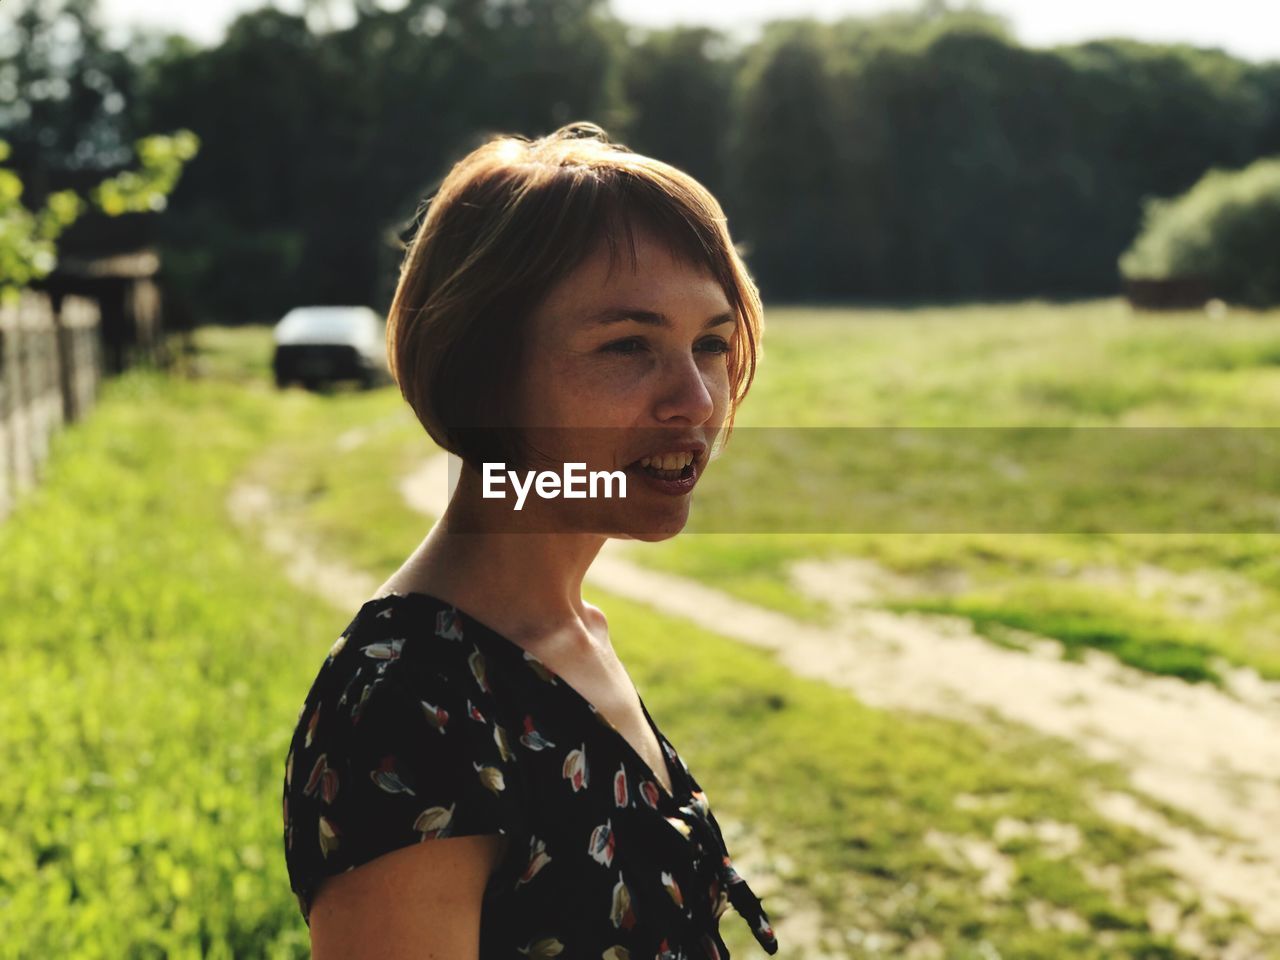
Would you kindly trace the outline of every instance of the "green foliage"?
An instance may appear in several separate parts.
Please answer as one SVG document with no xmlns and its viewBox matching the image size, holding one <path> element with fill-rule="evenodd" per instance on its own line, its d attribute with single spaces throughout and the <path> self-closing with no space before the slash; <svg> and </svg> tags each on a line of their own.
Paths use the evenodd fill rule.
<svg viewBox="0 0 1280 960">
<path fill-rule="evenodd" d="M 0 295 L 12 298 L 21 287 L 48 274 L 57 265 L 56 241 L 90 205 L 73 190 L 60 190 L 47 195 L 41 208 L 33 212 L 22 203 L 23 183 L 14 171 L 0 167 Z M 139 141 L 136 148 L 141 164 L 139 170 L 122 172 L 101 182 L 91 193 L 93 206 L 112 217 L 129 212 L 159 211 L 164 208 L 168 194 L 175 188 L 184 166 L 198 151 L 199 141 L 190 131 L 181 131 L 169 136 L 150 136 Z M 10 149 L 6 142 L 0 140 L 0 164 L 10 157 Z"/>
<path fill-rule="evenodd" d="M 912 9 L 827 23 L 797 18 L 776 21 L 745 46 L 706 28 L 636 31 L 612 17 L 604 0 L 546 0 L 355 5 L 353 22 L 339 29 L 303 15 L 266 7 L 243 14 L 211 48 L 172 37 L 137 39 L 125 51 L 109 49 L 88 0 L 22 0 L 16 41 L 0 48 L 0 68 L 19 78 L 14 107 L 0 106 L 0 135 L 15 145 L 14 167 L 36 203 L 67 174 L 118 167 L 126 145 L 148 130 L 191 129 L 203 144 L 156 230 L 171 286 L 204 321 L 272 320 L 298 302 L 388 303 L 413 218 L 453 162 L 490 133 L 539 135 L 573 119 L 595 120 L 627 144 L 692 172 L 717 194 L 767 300 L 989 299 L 1116 293 L 1116 261 L 1140 228 L 1144 197 L 1179 195 L 1212 167 L 1238 167 L 1280 150 L 1280 64 L 1253 64 L 1218 51 L 1119 39 L 1043 49 L 1022 47 L 1002 17 L 945 0 L 925 0 Z M 106 201 L 120 209 L 151 209 L 125 185 Z M 80 54 L 63 62 L 47 54 L 56 42 Z"/>
<path fill-rule="evenodd" d="M 1006 297 L 1114 291 L 1116 257 L 1133 236 L 1143 194 L 1184 190 L 1212 163 L 1246 162 L 1279 133 L 1280 87 L 1268 71 L 1214 52 L 1118 41 L 1042 50 L 1023 48 L 996 23 L 953 14 L 934 18 L 849 19 L 828 27 L 806 20 L 777 23 L 745 54 L 734 108 L 733 183 L 728 205 L 769 298 L 797 300 Z"/>
<path fill-rule="evenodd" d="M 17 174 L 0 166 L 0 296 L 12 298 L 23 285 L 48 273 L 56 263 L 55 240 L 79 215 L 83 204 L 73 191 L 59 191 L 48 196 L 43 207 L 33 212 L 22 203 L 23 185 Z M 0 140 L 0 164 L 10 157 L 9 144 Z"/>
<path fill-rule="evenodd" d="M 0 34 L 0 74 L 4 79 L 4 96 L 0 98 L 0 136 L 13 146 L 13 165 L 27 183 L 36 203 L 67 173 L 103 171 L 123 164 L 129 157 L 129 146 L 142 131 L 134 128 L 127 105 L 136 68 L 130 46 L 118 47 L 109 42 L 100 20 L 100 0 L 6 0 L 4 7 L 5 28 Z"/>
<path fill-rule="evenodd" d="M 1280 174 L 1280 156 L 1262 159 L 1241 170 L 1210 169 L 1187 193 L 1171 199 L 1153 198 L 1147 204 L 1142 229 L 1131 247 L 1118 259 L 1122 273 L 1129 278 L 1161 278 L 1195 276 L 1206 279 L 1217 297 L 1259 308 L 1280 304 Z"/>
<path fill-rule="evenodd" d="M 136 147 L 141 166 L 137 171 L 125 171 L 101 183 L 93 192 L 94 200 L 102 211 L 111 216 L 132 212 L 162 211 L 167 205 L 167 198 L 176 186 L 185 164 L 197 154 L 200 142 L 193 132 L 185 130 L 170 136 L 150 136 L 139 141 Z"/>
<path fill-rule="evenodd" d="M 647 32 L 625 50 L 623 68 L 623 88 L 629 121 L 616 132 L 629 147 L 659 158 L 693 175 L 718 197 L 722 197 L 729 163 L 727 136 L 731 115 L 725 108 L 730 99 L 737 65 L 733 52 L 722 35 L 706 27 L 681 27 Z"/>
<path fill-rule="evenodd" d="M 204 145 L 159 229 L 165 263 L 181 262 L 180 290 L 208 320 L 278 319 L 284 310 L 301 302 L 384 302 L 390 299 L 402 252 L 396 240 L 452 162 L 489 132 L 536 133 L 585 116 L 613 125 L 621 119 L 620 69 L 624 39 L 599 0 L 434 4 L 415 0 L 392 12 L 362 5 L 349 29 L 314 31 L 305 18 L 267 7 L 239 16 L 220 45 L 194 52 L 176 46 L 157 55 L 140 74 L 136 100 L 139 113 L 153 129 L 190 128 Z M 226 283 L 228 275 L 250 276 L 252 282 Z"/>
</svg>

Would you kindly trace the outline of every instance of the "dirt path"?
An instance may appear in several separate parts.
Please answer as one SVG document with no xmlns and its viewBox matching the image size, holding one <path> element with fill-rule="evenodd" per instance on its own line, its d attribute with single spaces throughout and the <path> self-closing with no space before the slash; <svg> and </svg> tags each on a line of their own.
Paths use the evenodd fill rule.
<svg viewBox="0 0 1280 960">
<path fill-rule="evenodd" d="M 1032 638 L 1032 653 L 1000 648 L 973 633 L 965 619 L 889 612 L 858 606 L 874 596 L 875 569 L 864 561 L 805 562 L 793 568 L 797 585 L 842 611 L 835 627 L 822 629 L 745 602 L 688 579 L 643 568 L 627 559 L 627 552 L 644 546 L 611 539 L 589 572 L 592 584 L 734 639 L 775 652 L 781 664 L 797 674 L 841 686 L 869 705 L 979 721 L 986 711 L 1069 741 L 1096 758 L 1123 762 L 1137 791 L 1201 821 L 1212 833 L 1181 827 L 1130 794 L 1102 794 L 1096 802 L 1103 815 L 1152 835 L 1166 845 L 1161 858 L 1211 905 L 1237 905 L 1251 915 L 1263 936 L 1280 936 L 1280 687 L 1240 671 L 1227 691 L 1141 673 L 1102 654 L 1087 655 L 1083 663 L 1063 662 L 1057 642 Z M 449 496 L 447 455 L 436 455 L 403 481 L 400 489 L 407 503 L 430 517 L 440 515 Z"/>
<path fill-rule="evenodd" d="M 335 558 L 326 558 L 319 546 L 282 519 L 282 513 L 271 490 L 259 484 L 243 481 L 233 486 L 226 500 L 226 510 L 233 523 L 254 537 L 270 552 L 286 561 L 285 574 L 292 583 L 330 602 L 339 609 L 350 611 L 352 615 L 377 589 L 379 582 L 374 577 Z"/>
</svg>

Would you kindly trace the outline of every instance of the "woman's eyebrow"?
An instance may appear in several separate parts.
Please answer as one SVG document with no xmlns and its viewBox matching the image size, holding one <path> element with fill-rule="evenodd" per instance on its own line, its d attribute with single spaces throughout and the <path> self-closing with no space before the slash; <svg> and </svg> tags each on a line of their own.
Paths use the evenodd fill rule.
<svg viewBox="0 0 1280 960">
<path fill-rule="evenodd" d="M 599 325 L 629 321 L 658 326 L 671 326 L 671 320 L 663 313 L 640 308 L 620 307 L 611 307 L 595 312 L 588 316 L 584 322 L 589 325 Z M 736 321 L 733 312 L 723 312 L 710 317 L 703 328 L 708 328 Z"/>
</svg>

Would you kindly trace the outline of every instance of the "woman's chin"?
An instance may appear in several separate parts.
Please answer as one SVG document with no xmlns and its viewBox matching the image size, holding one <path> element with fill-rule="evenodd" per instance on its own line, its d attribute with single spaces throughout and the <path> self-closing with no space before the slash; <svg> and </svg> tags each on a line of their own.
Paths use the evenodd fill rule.
<svg viewBox="0 0 1280 960">
<path fill-rule="evenodd" d="M 679 533 L 683 526 L 666 531 L 648 530 L 629 532 L 622 532 L 608 535 L 614 539 L 631 540 L 647 542 L 660 542 L 673 537 Z"/>
<path fill-rule="evenodd" d="M 680 533 L 688 523 L 689 509 L 689 501 L 687 496 L 678 503 L 651 510 L 633 510 L 619 520 L 617 527 L 621 532 L 613 535 L 625 539 L 631 539 L 649 542 L 657 542 L 671 538 Z"/>
</svg>

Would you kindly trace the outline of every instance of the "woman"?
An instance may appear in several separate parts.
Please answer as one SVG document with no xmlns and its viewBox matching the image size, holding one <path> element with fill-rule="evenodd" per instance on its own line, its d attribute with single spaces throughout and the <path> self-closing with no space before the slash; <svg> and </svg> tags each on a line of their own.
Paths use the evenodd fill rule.
<svg viewBox="0 0 1280 960">
<path fill-rule="evenodd" d="M 331 649 L 303 705 L 286 763 L 284 837 L 291 882 L 310 931 L 316 959 L 341 958 L 728 958 L 718 920 L 731 903 L 769 954 L 778 946 L 760 902 L 734 868 L 701 786 L 653 721 L 611 643 L 605 614 L 581 598 L 583 576 L 608 536 L 659 541 L 686 524 L 691 491 L 752 382 L 763 319 L 758 293 L 729 239 L 722 210 L 705 188 L 677 169 L 612 144 L 598 126 L 579 123 L 537 140 L 494 138 L 458 163 L 440 185 L 405 260 L 387 324 L 389 355 L 400 390 L 432 438 L 464 463 L 446 513 L 397 572 L 365 603 Z M 486 495 L 485 464 L 524 468 L 573 463 L 618 473 L 627 494 L 581 498 L 529 495 L 521 506 Z"/>
</svg>

